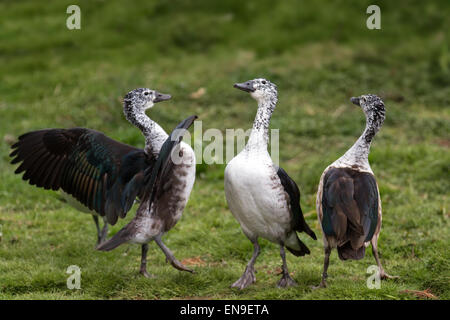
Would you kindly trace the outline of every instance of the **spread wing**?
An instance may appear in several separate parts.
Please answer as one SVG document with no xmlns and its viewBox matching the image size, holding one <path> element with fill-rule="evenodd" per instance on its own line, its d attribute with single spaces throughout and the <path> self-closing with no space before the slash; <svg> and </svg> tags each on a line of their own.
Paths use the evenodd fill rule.
<svg viewBox="0 0 450 320">
<path fill-rule="evenodd" d="M 338 243 L 343 243 L 350 239 L 353 248 L 360 248 L 364 242 L 369 241 L 372 237 L 376 228 L 378 219 L 378 193 L 375 179 L 372 174 L 349 169 L 339 168 L 331 168 L 326 174 L 324 178 L 322 204 L 323 211 L 322 226 L 324 233 L 328 236 L 334 236 L 338 239 Z"/>
<path fill-rule="evenodd" d="M 124 217 L 132 205 L 136 197 L 141 195 L 143 191 L 144 171 L 153 166 L 155 159 L 150 158 L 143 150 L 118 142 L 97 131 L 84 128 L 74 128 L 72 129 L 47 129 L 29 132 L 19 137 L 19 141 L 12 146 L 13 151 L 10 155 L 13 159 L 12 164 L 21 163 L 14 173 L 18 174 L 24 172 L 22 179 L 33 185 L 47 189 L 57 190 L 61 188 L 91 210 L 95 210 L 99 215 L 107 217 L 109 224 L 115 224 L 119 216 Z"/>
<path fill-rule="evenodd" d="M 277 171 L 278 176 L 284 189 L 289 196 L 290 200 L 290 207 L 292 212 L 293 218 L 293 222 L 292 220 L 294 230 L 301 232 L 302 231 L 306 232 L 309 235 L 316 240 L 316 236 L 314 232 L 310 228 L 306 222 L 303 215 L 300 204 L 300 192 L 298 187 L 294 180 L 289 177 L 285 170 L 279 167 Z"/>
</svg>

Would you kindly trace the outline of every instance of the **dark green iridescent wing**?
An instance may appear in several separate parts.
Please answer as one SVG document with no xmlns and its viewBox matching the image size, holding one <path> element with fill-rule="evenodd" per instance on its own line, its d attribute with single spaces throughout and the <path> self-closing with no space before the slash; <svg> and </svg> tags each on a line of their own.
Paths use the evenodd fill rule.
<svg viewBox="0 0 450 320">
<path fill-rule="evenodd" d="M 142 150 L 113 140 L 98 131 L 84 128 L 74 128 L 72 129 L 48 129 L 29 132 L 19 137 L 19 141 L 12 146 L 11 163 L 21 163 L 14 173 L 20 173 L 24 172 L 23 179 L 38 187 L 55 190 L 61 189 L 75 198 L 88 208 L 106 217 L 110 224 L 115 224 L 119 216 L 124 217 L 137 196 L 142 192 L 143 175 L 145 170 L 153 165 L 154 159 L 150 159 Z M 123 202 L 123 197 L 128 198 L 127 202 Z"/>
</svg>

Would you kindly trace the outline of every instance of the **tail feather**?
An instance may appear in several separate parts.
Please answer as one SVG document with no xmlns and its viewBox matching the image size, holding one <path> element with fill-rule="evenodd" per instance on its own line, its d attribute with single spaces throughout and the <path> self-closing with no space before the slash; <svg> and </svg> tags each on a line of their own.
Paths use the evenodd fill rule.
<svg viewBox="0 0 450 320">
<path fill-rule="evenodd" d="M 306 222 L 304 224 L 303 230 L 301 231 L 303 231 L 309 235 L 312 239 L 317 240 L 317 238 L 315 234 Z"/>
<path fill-rule="evenodd" d="M 342 260 L 359 260 L 365 257 L 365 246 L 363 245 L 360 247 L 356 249 L 353 248 L 350 241 L 349 241 L 342 245 L 343 246 L 338 246 L 337 249 L 339 257 Z"/>
<path fill-rule="evenodd" d="M 113 237 L 97 246 L 96 249 L 100 251 L 109 251 L 114 249 L 129 240 L 129 233 L 126 228 L 126 226 L 122 229 L 113 236 Z"/>
<path fill-rule="evenodd" d="M 297 243 L 293 245 L 289 243 L 285 243 L 287 250 L 297 257 L 307 255 L 305 254 L 310 254 L 310 251 L 308 247 L 300 240 L 295 232 L 293 234 L 295 237 Z"/>
</svg>

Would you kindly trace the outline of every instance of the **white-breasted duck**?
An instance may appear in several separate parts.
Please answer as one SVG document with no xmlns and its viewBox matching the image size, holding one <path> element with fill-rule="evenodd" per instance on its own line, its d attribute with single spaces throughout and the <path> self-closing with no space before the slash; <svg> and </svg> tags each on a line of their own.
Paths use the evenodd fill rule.
<svg viewBox="0 0 450 320">
<path fill-rule="evenodd" d="M 254 248 L 253 255 L 241 277 L 231 286 L 242 289 L 256 281 L 254 266 L 256 260 L 260 252 L 258 241 L 259 236 L 279 245 L 282 262 L 282 277 L 278 283 L 278 287 L 285 287 L 297 284 L 289 275 L 285 254 L 285 247 L 296 256 L 302 256 L 311 252 L 298 237 L 297 232 L 305 232 L 314 239 L 317 239 L 314 233 L 308 226 L 303 216 L 300 205 L 300 193 L 297 185 L 283 169 L 274 164 L 267 150 L 269 137 L 268 133 L 270 119 L 277 102 L 277 89 L 275 85 L 266 79 L 256 79 L 241 83 L 235 84 L 234 87 L 247 92 L 258 102 L 258 107 L 252 130 L 247 144 L 243 150 L 229 162 L 225 170 L 225 192 L 228 205 L 233 215 L 239 222 L 244 233 L 253 244 Z"/>
<path fill-rule="evenodd" d="M 180 218 L 188 199 L 195 180 L 195 156 L 191 146 L 178 140 L 179 130 L 175 130 L 170 137 L 159 125 L 148 117 L 145 112 L 157 102 L 168 100 L 172 97 L 147 88 L 139 88 L 128 93 L 124 99 L 123 109 L 127 120 L 140 129 L 145 137 L 145 149 L 140 149 L 124 144 L 109 138 L 102 133 L 91 129 L 82 128 L 62 129 L 47 129 L 29 132 L 19 137 L 19 141 L 12 146 L 12 163 L 21 163 L 14 173 L 24 172 L 23 179 L 36 186 L 54 190 L 61 190 L 78 200 L 83 206 L 104 218 L 107 223 L 114 225 L 119 217 L 124 218 L 138 196 L 142 200 L 136 216 L 132 221 L 145 221 L 145 224 L 124 236 L 123 229 L 108 241 L 102 242 L 97 249 L 102 250 L 110 250 L 125 242 L 134 242 L 142 245 L 142 252 L 140 272 L 145 276 L 149 276 L 146 270 L 146 258 L 149 241 L 155 240 L 166 255 L 167 259 L 179 269 L 190 271 L 179 263 L 167 247 L 162 243 L 161 236 L 173 227 Z M 176 129 L 187 129 L 197 116 L 191 116 L 182 122 Z M 179 154 L 176 165 L 172 161 L 172 151 Z M 163 145 L 166 145 L 164 154 L 159 154 Z M 152 216 L 148 219 L 141 219 L 143 215 Z M 152 175 L 158 178 L 149 179 Z"/>
<path fill-rule="evenodd" d="M 361 107 L 366 117 L 366 126 L 364 132 L 350 149 L 342 156 L 325 169 L 320 179 L 317 196 L 316 205 L 319 223 L 323 232 L 324 251 L 325 255 L 322 279 L 319 287 L 327 287 L 327 272 L 331 250 L 336 247 L 341 260 L 358 260 L 363 258 L 365 254 L 365 248 L 371 243 L 373 254 L 378 265 L 381 279 L 392 277 L 383 270 L 378 254 L 377 243 L 381 227 L 382 214 L 381 203 L 378 186 L 368 160 L 369 151 L 372 140 L 383 124 L 385 117 L 385 106 L 383 102 L 378 96 L 371 94 L 351 98 L 352 103 Z"/>
</svg>

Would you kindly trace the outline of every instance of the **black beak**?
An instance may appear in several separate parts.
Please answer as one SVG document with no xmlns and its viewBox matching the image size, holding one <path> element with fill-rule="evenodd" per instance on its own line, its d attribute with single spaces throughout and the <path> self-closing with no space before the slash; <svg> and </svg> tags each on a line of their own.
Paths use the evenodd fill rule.
<svg viewBox="0 0 450 320">
<path fill-rule="evenodd" d="M 248 81 L 244 83 L 238 83 L 234 84 L 234 88 L 240 89 L 240 90 L 248 92 L 254 92 L 255 90 L 251 81 Z"/>
<path fill-rule="evenodd" d="M 167 94 L 160 93 L 156 91 L 155 90 L 155 94 L 156 96 L 153 101 L 155 103 L 171 99 L 171 95 Z"/>
<path fill-rule="evenodd" d="M 352 97 L 350 100 L 352 103 L 358 106 L 360 106 L 360 98 L 358 97 Z"/>
</svg>

